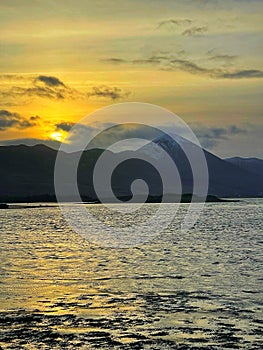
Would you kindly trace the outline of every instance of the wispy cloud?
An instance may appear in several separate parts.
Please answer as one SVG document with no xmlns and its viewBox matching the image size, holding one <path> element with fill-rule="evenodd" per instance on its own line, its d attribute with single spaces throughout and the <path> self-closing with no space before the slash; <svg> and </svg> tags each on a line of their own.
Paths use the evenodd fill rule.
<svg viewBox="0 0 263 350">
<path fill-rule="evenodd" d="M 222 73 L 220 77 L 222 78 L 231 79 L 236 79 L 255 78 L 263 78 L 263 72 L 262 70 L 258 70 L 251 69 L 247 70 L 239 70 L 232 72 L 230 72 Z"/>
<path fill-rule="evenodd" d="M 73 89 L 66 85 L 56 77 L 52 76 L 40 75 L 36 77 L 24 77 L 25 82 L 23 85 L 13 85 L 9 88 L 0 90 L 0 97 L 7 99 L 9 98 L 14 99 L 20 98 L 25 99 L 35 97 L 60 100 L 67 99 L 74 99 L 81 96 L 77 90 Z M 15 83 L 19 84 L 19 81 L 16 80 Z"/>
<path fill-rule="evenodd" d="M 17 105 L 21 102 L 25 103 L 27 101 L 31 98 L 41 98 L 55 100 L 74 100 L 78 99 L 82 100 L 96 97 L 101 98 L 101 97 L 113 100 L 124 98 L 128 96 L 130 92 L 124 92 L 121 88 L 114 86 L 99 85 L 99 86 L 86 87 L 86 90 L 78 90 L 69 86 L 56 77 L 52 76 L 41 75 L 34 77 L 24 77 L 23 85 L 20 81 L 21 77 L 20 76 L 18 81 L 15 76 L 6 75 L 2 78 L 4 79 L 13 81 L 0 89 L 0 97 L 3 101 L 2 105 Z"/>
<path fill-rule="evenodd" d="M 8 74 L 0 74 L 0 80 L 9 81 L 25 80 L 29 79 L 25 76 L 17 74 L 10 74 L 6 73 Z"/>
<path fill-rule="evenodd" d="M 261 70 L 248 69 L 240 70 L 235 70 L 229 71 L 222 67 L 218 68 L 212 68 L 202 67 L 188 60 L 171 60 L 170 65 L 168 69 L 173 70 L 179 69 L 193 74 L 206 75 L 213 78 L 222 79 L 246 79 L 259 78 L 263 78 L 263 71 Z"/>
<path fill-rule="evenodd" d="M 194 36 L 203 34 L 207 32 L 208 31 L 208 27 L 206 26 L 195 26 L 190 28 L 189 28 L 182 32 L 182 35 L 185 36 Z"/>
<path fill-rule="evenodd" d="M 131 62 L 134 64 L 145 65 L 150 64 L 154 65 L 155 64 L 160 64 L 162 60 L 162 58 L 154 57 L 150 57 L 145 59 L 140 59 L 132 60 Z"/>
<path fill-rule="evenodd" d="M 134 59 L 129 61 L 124 61 L 128 64 L 139 65 L 148 65 L 157 67 L 162 70 L 175 71 L 184 71 L 192 74 L 205 75 L 217 79 L 242 79 L 263 78 L 263 71 L 255 69 L 230 69 L 232 62 L 237 59 L 238 56 L 225 54 L 214 54 L 212 49 L 207 54 L 210 58 L 203 58 L 207 65 L 202 66 L 189 59 L 183 59 L 181 53 L 179 52 L 175 55 L 171 53 L 150 56 L 150 57 Z M 111 93 L 106 89 L 104 91 L 99 88 L 93 88 L 94 92 L 89 95 L 96 95 L 100 96 L 107 95 L 113 99 L 116 98 L 111 97 Z M 217 67 L 209 67 L 209 61 L 219 62 L 217 63 L 221 64 Z M 118 87 L 117 90 L 112 95 L 113 96 L 118 95 L 120 92 Z M 118 62 L 122 62 L 122 58 L 118 58 Z M 185 51 L 182 50 L 183 56 L 185 56 Z M 111 88 L 111 91 L 115 89 L 117 88 Z M 127 92 L 125 96 L 128 96 Z"/>
<path fill-rule="evenodd" d="M 39 117 L 37 116 L 32 116 L 28 119 L 24 117 L 17 113 L 6 110 L 0 110 L 0 131 L 4 131 L 10 128 L 23 129 L 31 127 L 37 125 Z"/>
<path fill-rule="evenodd" d="M 179 29 L 183 30 L 180 35 L 187 36 L 194 36 L 203 34 L 207 32 L 209 28 L 205 25 L 195 25 L 194 20 L 187 18 L 183 18 L 185 19 L 170 19 L 164 20 L 158 23 L 156 29 L 163 29 L 171 31 L 179 30 Z"/>
<path fill-rule="evenodd" d="M 115 57 L 111 57 L 109 58 L 104 59 L 101 61 L 110 63 L 115 64 L 120 64 L 128 62 L 124 59 Z"/>
<path fill-rule="evenodd" d="M 222 79 L 242 79 L 263 78 L 263 71 L 261 70 L 251 69 L 229 70 L 224 67 L 214 68 L 210 68 L 203 66 L 201 66 L 190 60 L 184 59 L 180 59 L 168 57 L 163 57 L 163 62 L 160 58 L 159 60 L 151 56 L 150 58 L 142 60 L 136 60 L 136 64 L 150 64 L 154 65 L 159 64 L 161 69 L 168 70 L 179 70 L 188 72 L 192 74 L 206 75 L 213 78 Z M 232 61 L 236 56 L 221 55 L 221 60 L 228 60 Z"/>
<path fill-rule="evenodd" d="M 158 23 L 156 29 L 162 29 L 160 28 L 168 29 L 172 29 L 183 26 L 189 25 L 193 22 L 191 19 L 185 18 L 183 19 L 170 19 L 164 20 Z"/>
<path fill-rule="evenodd" d="M 234 61 L 239 57 L 235 55 L 221 54 L 216 54 L 209 57 L 210 62 L 211 61 L 221 61 L 230 63 Z"/>
<path fill-rule="evenodd" d="M 181 70 L 192 73 L 193 74 L 199 74 L 214 75 L 217 71 L 213 69 L 205 68 L 200 66 L 195 63 L 188 60 L 176 59 L 172 59 L 169 63 L 169 69 L 172 70 L 178 69 Z"/>
<path fill-rule="evenodd" d="M 224 140 L 227 140 L 235 135 L 244 134 L 247 132 L 245 128 L 237 126 L 238 125 L 233 125 L 226 127 L 208 127 L 199 123 L 197 124 L 190 125 L 198 138 L 200 143 L 203 147 L 208 149 L 212 149 L 220 142 Z"/>
<path fill-rule="evenodd" d="M 130 92 L 126 92 L 121 89 L 122 88 L 116 87 L 111 87 L 106 85 L 102 85 L 100 86 L 96 86 L 92 87 L 91 91 L 88 92 L 88 96 L 90 97 L 109 98 L 113 100 L 125 98 L 129 96 L 130 94 Z"/>
</svg>

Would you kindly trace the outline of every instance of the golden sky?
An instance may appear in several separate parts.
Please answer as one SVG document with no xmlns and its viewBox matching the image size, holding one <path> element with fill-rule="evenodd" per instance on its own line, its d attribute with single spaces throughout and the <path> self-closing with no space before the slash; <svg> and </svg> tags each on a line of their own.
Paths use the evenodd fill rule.
<svg viewBox="0 0 263 350">
<path fill-rule="evenodd" d="M 263 71 L 262 57 L 263 1 L 259 0 L 114 0 L 1 0 L 0 6 L 0 144 L 19 143 L 46 143 L 51 145 L 53 140 L 62 140 L 70 125 L 96 109 L 114 103 L 132 101 L 152 103 L 169 109 L 181 117 L 193 128 L 204 147 L 223 157 L 237 155 L 263 157 L 262 91 Z"/>
</svg>

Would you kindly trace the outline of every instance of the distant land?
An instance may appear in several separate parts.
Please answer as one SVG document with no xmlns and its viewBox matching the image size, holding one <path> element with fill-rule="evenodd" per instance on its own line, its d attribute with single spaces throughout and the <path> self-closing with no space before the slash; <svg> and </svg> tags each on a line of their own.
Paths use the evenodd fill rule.
<svg viewBox="0 0 263 350">
<path fill-rule="evenodd" d="M 0 146 L 0 203 L 25 202 L 56 202 L 54 186 L 54 168 L 57 151 L 44 145 L 29 146 L 22 145 Z M 217 197 L 226 198 L 259 197 L 263 197 L 263 160 L 255 158 L 248 159 L 238 158 L 222 159 L 205 150 L 204 150 L 209 172 L 209 180 L 208 201 L 217 201 Z M 162 184 L 157 174 L 151 167 L 137 159 L 131 159 L 117 169 L 112 180 L 112 186 L 114 194 L 123 201 L 131 198 L 132 194 L 130 188 L 131 183 L 138 178 L 144 179 L 149 186 L 148 202 L 159 202 L 162 194 Z M 83 202 L 99 202 L 93 187 L 93 170 L 97 160 L 104 150 L 97 148 L 83 151 L 78 169 L 78 186 Z M 191 167 L 184 153 L 178 144 L 170 139 L 161 137 L 153 141 L 168 152 L 176 164 L 182 181 L 182 201 L 187 202 L 193 192 L 193 183 Z M 150 148 L 145 145 L 138 152 L 156 152 Z M 114 153 L 107 150 L 109 157 L 118 158 L 121 153 Z M 184 140 L 194 152 L 198 146 Z M 71 200 L 70 194 L 65 194 L 65 201 Z M 175 200 L 171 196 L 171 202 Z M 74 153 L 67 156 L 74 156 Z"/>
<path fill-rule="evenodd" d="M 0 209 L 14 209 L 25 208 L 46 207 L 45 205 L 36 203 L 57 203 L 56 195 L 39 195 L 41 196 L 17 197 L 8 197 L 4 198 L 6 203 L 0 203 Z M 191 194 L 183 194 L 180 196 L 173 196 L 175 195 L 168 196 L 168 199 L 164 202 L 169 203 L 189 203 L 193 200 L 195 202 L 232 202 L 238 200 L 228 199 L 223 199 L 213 195 L 207 195 L 206 198 L 202 198 L 194 196 Z M 149 195 L 145 203 L 162 203 L 162 196 L 153 196 Z M 100 200 L 88 197 L 82 197 L 83 204 L 100 204 L 101 202 Z M 118 199 L 123 202 L 129 201 L 133 196 L 119 196 Z M 111 198 L 105 198 L 102 203 L 110 203 L 112 202 Z M 143 199 L 137 196 L 135 202 L 141 203 Z M 33 203 L 37 204 L 33 206 L 22 205 L 26 203 Z M 21 205 L 13 205 L 10 203 L 24 203 Z"/>
<path fill-rule="evenodd" d="M 259 174 L 263 179 L 263 161 L 262 159 L 254 158 L 245 158 L 238 157 L 234 157 L 230 158 L 224 159 L 230 163 L 235 165 L 249 172 L 251 172 L 255 174 Z"/>
</svg>

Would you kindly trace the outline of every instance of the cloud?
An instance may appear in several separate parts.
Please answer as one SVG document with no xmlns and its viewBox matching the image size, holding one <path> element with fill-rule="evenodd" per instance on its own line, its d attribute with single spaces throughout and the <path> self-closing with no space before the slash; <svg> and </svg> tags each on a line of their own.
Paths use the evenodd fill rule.
<svg viewBox="0 0 263 350">
<path fill-rule="evenodd" d="M 175 54 L 169 53 L 153 55 L 149 57 L 127 61 L 124 62 L 136 65 L 150 65 L 159 67 L 162 70 L 174 71 L 179 70 L 193 74 L 204 75 L 216 79 L 240 79 L 263 78 L 263 71 L 254 69 L 232 70 L 227 69 L 227 65 L 239 56 L 224 54 L 214 54 L 214 48 L 206 53 L 212 56 L 208 59 L 211 61 L 221 61 L 223 64 L 219 67 L 212 68 L 198 65 L 198 64 L 188 59 L 177 58 L 185 54 L 185 51 L 180 51 Z M 102 90 L 101 87 L 95 87 L 89 96 L 107 96 L 115 100 L 121 92 L 119 88 L 110 88 L 110 92 L 106 86 Z M 130 93 L 126 93 L 123 97 L 127 97 Z M 123 60 L 118 57 L 119 62 Z"/>
<path fill-rule="evenodd" d="M 185 19 L 170 19 L 159 22 L 156 29 L 162 29 L 162 28 L 170 30 L 174 30 L 178 28 L 182 28 L 182 27 L 186 28 L 181 34 L 184 36 L 194 36 L 203 34 L 207 32 L 209 27 L 205 26 L 195 26 L 189 27 L 192 23 L 193 25 L 193 20 L 187 18 Z"/>
<path fill-rule="evenodd" d="M 141 59 L 133 60 L 132 63 L 135 64 L 140 64 L 138 65 L 143 64 L 141 65 L 150 64 L 160 64 L 162 59 L 154 57 L 152 57 L 145 59 Z"/>
<path fill-rule="evenodd" d="M 44 86 L 34 86 L 32 87 L 27 88 L 21 87 L 13 87 L 8 91 L 7 95 L 11 95 L 13 97 L 36 97 L 52 99 L 58 99 L 56 100 L 64 99 L 67 97 L 72 98 L 74 94 L 70 94 L 68 90 L 66 89 L 59 89 L 59 90 L 52 88 Z"/>
<path fill-rule="evenodd" d="M 246 129 L 240 127 L 236 125 L 231 125 L 227 127 L 208 127 L 201 124 L 193 124 L 191 126 L 194 132 L 198 138 L 201 145 L 205 148 L 209 149 L 213 149 L 220 141 L 229 139 L 233 136 L 241 134 L 245 134 L 247 132 Z"/>
<path fill-rule="evenodd" d="M 110 63 L 115 64 L 122 64 L 128 62 L 124 59 L 120 58 L 111 57 L 109 58 L 104 59 L 101 61 Z"/>
<path fill-rule="evenodd" d="M 58 123 L 54 126 L 56 126 L 56 129 L 68 132 L 72 128 L 75 123 L 67 122 L 61 122 L 59 123 Z"/>
<path fill-rule="evenodd" d="M 212 75 L 215 71 L 215 70 L 202 67 L 188 60 L 176 59 L 174 59 L 170 61 L 170 69 L 178 69 L 189 72 L 193 74 L 205 74 Z"/>
<path fill-rule="evenodd" d="M 238 70 L 238 71 L 222 73 L 220 76 L 221 78 L 232 79 L 236 79 L 255 78 L 263 78 L 263 71 L 261 70 L 247 69 L 249 70 Z"/>
<path fill-rule="evenodd" d="M 53 87 L 54 86 L 60 86 L 65 87 L 65 84 L 57 78 L 53 76 L 49 76 L 41 75 L 36 78 L 36 81 L 43 82 L 45 85 Z"/>
<path fill-rule="evenodd" d="M 103 85 L 99 86 L 94 86 L 88 94 L 89 97 L 94 97 L 109 98 L 113 100 L 124 98 L 129 96 L 130 93 L 128 92 L 124 92 L 121 88 L 117 87 L 111 87 L 106 85 Z"/>
<path fill-rule="evenodd" d="M 10 76 L 7 78 L 14 80 L 15 85 L 13 84 L 9 87 L 0 91 L 0 97 L 8 100 L 12 99 L 16 102 L 19 98 L 23 100 L 27 99 L 30 97 L 38 97 L 43 98 L 60 100 L 67 99 L 74 99 L 82 97 L 82 93 L 65 85 L 65 84 L 56 77 L 52 76 L 40 75 L 36 77 L 24 77 L 25 82 L 21 85 L 19 85 L 19 80 L 21 80 L 20 76 L 17 80 L 16 76 Z"/>
<path fill-rule="evenodd" d="M 187 18 L 183 19 L 172 19 L 164 20 L 160 22 L 159 22 L 156 29 L 164 28 L 167 29 L 172 29 L 183 26 L 188 25 L 190 25 L 193 21 L 190 19 Z"/>
<path fill-rule="evenodd" d="M 245 70 L 241 70 L 229 71 L 224 68 L 210 68 L 202 67 L 193 62 L 188 60 L 176 59 L 172 59 L 169 64 L 165 69 L 170 70 L 182 70 L 193 74 L 206 75 L 213 78 L 222 79 L 244 79 L 259 78 L 263 78 L 263 71 L 259 70 L 249 69 Z"/>
<path fill-rule="evenodd" d="M 37 116 L 31 116 L 30 119 L 31 121 L 35 121 L 40 120 L 40 117 L 36 115 Z"/>
<path fill-rule="evenodd" d="M 27 80 L 27 77 L 23 76 L 24 75 L 14 74 L 10 74 L 6 73 L 8 74 L 0 74 L 0 80 L 10 81 L 17 80 Z"/>
<path fill-rule="evenodd" d="M 113 124 L 109 123 L 96 122 L 88 125 L 76 124 L 73 130 L 68 137 L 67 141 L 70 144 L 65 144 L 65 148 L 68 152 L 81 150 L 83 146 L 87 144 L 87 140 L 92 140 L 87 147 L 87 149 L 98 148 L 106 148 L 118 141 L 123 140 L 127 141 L 123 146 L 121 145 L 113 150 L 113 152 L 127 150 L 126 146 L 131 149 L 137 148 L 141 144 L 129 139 L 138 138 L 142 139 L 153 140 L 161 134 L 158 128 L 163 127 L 167 130 L 169 130 L 169 125 L 163 124 L 157 125 L 155 130 L 146 126 L 130 125 L 120 125 L 112 128 Z M 250 124 L 236 125 L 232 125 L 220 127 L 211 127 L 198 123 L 190 125 L 204 148 L 212 150 L 226 148 L 226 145 L 231 145 L 235 147 L 236 154 L 248 154 L 249 152 L 253 155 L 256 150 L 252 147 L 248 148 L 250 144 L 254 145 L 253 141 L 253 137 L 257 140 L 261 140 L 260 137 L 262 131 L 259 125 L 255 126 Z M 29 145 L 44 144 L 57 150 L 60 146 L 60 142 L 48 139 L 43 139 L 29 138 L 27 139 L 21 139 L 0 141 L 0 145 L 13 145 L 24 144 Z M 65 129 L 72 125 L 62 121 L 59 125 Z M 234 154 L 232 148 L 227 148 L 225 156 Z M 243 140 L 243 148 L 241 152 L 237 149 L 240 140 Z M 178 134 L 187 138 L 187 135 L 183 135 L 183 130 L 178 129 Z M 258 153 L 262 158 L 262 147 L 259 146 Z M 173 133 L 174 126 L 170 129 Z M 247 140 L 251 140 L 248 145 Z"/>
<path fill-rule="evenodd" d="M 166 70 L 181 70 L 189 72 L 193 74 L 202 74 L 213 75 L 218 74 L 218 70 L 205 68 L 200 66 L 189 60 L 176 58 L 172 55 L 166 54 L 168 55 L 153 55 L 148 58 L 142 59 L 138 59 L 130 61 L 131 64 L 142 65 L 159 65 L 161 69 Z M 186 52 L 180 52 L 178 55 L 179 55 Z"/>
<path fill-rule="evenodd" d="M 24 118 L 20 114 L 6 110 L 0 110 L 0 131 L 4 131 L 10 128 L 24 129 L 30 127 L 37 125 L 37 122 L 39 118 L 38 116 L 33 116 L 28 119 Z"/>
<path fill-rule="evenodd" d="M 170 59 L 169 58 L 170 56 L 163 54 L 161 55 L 152 55 L 151 57 L 147 58 L 143 58 L 131 60 L 125 60 L 121 58 L 109 58 L 103 59 L 103 62 L 109 62 L 115 64 L 120 64 L 124 63 L 138 65 L 145 65 L 150 64 L 148 65 L 155 64 L 159 64 L 164 60 Z M 178 54 L 182 54 L 184 52 L 182 51 Z"/>
<path fill-rule="evenodd" d="M 94 86 L 90 88 L 82 89 L 82 91 L 72 88 L 56 77 L 52 76 L 40 75 L 36 77 L 25 77 L 23 84 L 19 84 L 19 80 L 16 80 L 16 77 L 12 75 L 12 77 L 10 76 L 11 83 L 6 85 L 8 87 L 3 87 L 0 91 L 0 97 L 3 101 L 2 104 L 6 106 L 8 105 L 12 106 L 26 103 L 30 101 L 30 98 L 41 98 L 55 100 L 77 100 L 75 99 L 83 100 L 92 97 L 106 98 L 114 100 L 126 97 L 131 93 L 127 92 L 124 92 L 121 88 L 114 86 L 113 87 L 104 85 Z"/>
<path fill-rule="evenodd" d="M 28 88 L 24 92 L 29 96 L 36 96 L 44 98 L 55 99 L 74 99 L 80 97 L 80 93 L 76 90 L 69 87 L 56 77 L 52 76 L 39 75 L 33 82 L 33 86 Z M 18 91 L 21 90 L 21 86 Z"/>
<path fill-rule="evenodd" d="M 189 28 L 182 32 L 182 35 L 185 36 L 194 36 L 206 33 L 208 30 L 207 26 L 203 26 L 199 27 L 196 26 L 194 27 Z"/>
<path fill-rule="evenodd" d="M 74 125 L 74 127 L 67 139 L 67 143 L 64 143 L 64 149 L 70 152 L 75 151 L 83 150 L 83 145 L 86 145 L 87 140 L 91 140 L 86 148 L 89 149 L 100 148 L 105 149 L 116 142 L 134 138 L 145 138 L 149 140 L 153 139 L 159 135 L 159 132 L 154 130 L 146 126 L 131 125 L 120 125 L 114 126 L 114 124 L 109 122 L 107 123 L 95 122 L 88 125 L 81 124 L 77 124 L 65 122 L 62 122 L 55 125 L 63 130 L 68 131 L 69 127 Z M 32 146 L 39 144 L 44 144 L 55 149 L 59 149 L 61 143 L 57 141 L 49 139 L 25 138 L 21 139 L 6 140 L 0 141 L 0 145 L 18 145 L 22 144 Z M 131 141 L 130 146 L 134 148 L 134 141 Z M 115 151 L 126 150 L 117 147 Z"/>
<path fill-rule="evenodd" d="M 209 60 L 214 61 L 216 61 L 231 62 L 237 59 L 239 57 L 235 55 L 220 54 L 216 54 L 218 55 L 213 55 L 209 57 Z"/>
</svg>

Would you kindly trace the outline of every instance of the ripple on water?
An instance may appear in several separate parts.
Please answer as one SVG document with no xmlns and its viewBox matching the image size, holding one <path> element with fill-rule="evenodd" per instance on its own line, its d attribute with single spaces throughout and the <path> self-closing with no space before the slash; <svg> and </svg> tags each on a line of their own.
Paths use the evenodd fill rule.
<svg viewBox="0 0 263 350">
<path fill-rule="evenodd" d="M 1 282 L 0 299 L 0 346 L 4 349 L 201 349 L 263 349 L 262 296 L 262 264 L 263 200 L 248 200 L 241 203 L 209 203 L 194 229 L 182 235 L 175 221 L 168 230 L 148 244 L 127 249 L 100 248 L 90 244 L 72 231 L 66 224 L 57 208 L 34 208 L 27 210 L 0 211 L 1 226 L 0 262 Z M 95 206 L 93 210 L 102 210 Z M 151 210 L 150 203 L 147 212 Z"/>
</svg>

